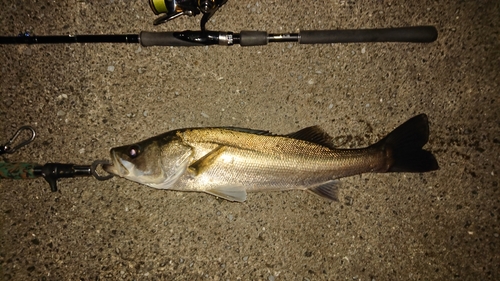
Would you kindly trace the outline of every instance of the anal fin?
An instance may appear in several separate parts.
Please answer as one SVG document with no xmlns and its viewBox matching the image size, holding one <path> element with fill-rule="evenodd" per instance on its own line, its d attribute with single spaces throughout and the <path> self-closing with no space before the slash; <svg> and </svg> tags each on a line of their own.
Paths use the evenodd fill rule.
<svg viewBox="0 0 500 281">
<path fill-rule="evenodd" d="M 338 201 L 338 190 L 340 185 L 340 181 L 336 180 L 331 180 L 312 187 L 308 188 L 308 190 L 317 195 L 330 200 L 334 201 Z"/>
</svg>

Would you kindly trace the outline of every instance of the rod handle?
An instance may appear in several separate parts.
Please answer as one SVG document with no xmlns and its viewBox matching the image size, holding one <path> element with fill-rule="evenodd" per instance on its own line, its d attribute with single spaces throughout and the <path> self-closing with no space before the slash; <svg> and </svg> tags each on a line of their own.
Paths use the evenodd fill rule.
<svg viewBox="0 0 500 281">
<path fill-rule="evenodd" d="M 348 43 L 371 42 L 402 42 L 427 43 L 435 41 L 438 35 L 436 28 L 433 26 L 416 26 L 412 27 L 389 28 L 379 29 L 369 29 L 347 30 L 308 30 L 300 31 L 300 44 L 314 44 L 337 43 Z"/>
<path fill-rule="evenodd" d="M 196 43 L 183 40 L 176 38 L 173 34 L 177 32 L 154 32 L 142 31 L 139 36 L 139 40 L 141 45 L 145 47 L 154 46 L 204 46 L 204 44 Z"/>
<path fill-rule="evenodd" d="M 32 163 L 14 163 L 0 162 L 0 178 L 5 179 L 32 179 L 38 177 L 35 174 L 35 168 L 39 165 Z"/>
</svg>

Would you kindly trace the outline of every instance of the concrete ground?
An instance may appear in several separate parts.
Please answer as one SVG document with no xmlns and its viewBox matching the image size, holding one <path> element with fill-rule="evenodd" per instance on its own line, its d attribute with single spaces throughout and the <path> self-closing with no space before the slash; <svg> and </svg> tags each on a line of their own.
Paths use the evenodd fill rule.
<svg viewBox="0 0 500 281">
<path fill-rule="evenodd" d="M 1 142 L 6 142 L 19 126 L 32 125 L 39 134 L 33 143 L 12 155 L 4 155 L 1 161 L 18 162 L 89 164 L 96 159 L 109 159 L 109 149 L 182 127 L 209 126 L 237 126 L 288 133 L 310 125 L 320 125 L 344 147 L 360 147 L 373 143 L 410 117 L 427 112 L 432 133 L 426 148 L 436 155 L 441 169 L 423 174 L 368 174 L 343 179 L 339 202 L 328 202 L 307 192 L 297 191 L 250 194 L 246 203 L 231 203 L 206 194 L 155 190 L 121 178 L 100 182 L 91 178 L 61 179 L 58 192 L 52 193 L 44 180 L 1 180 L 0 199 L 1 237 L 0 248 L 0 280 L 11 280 L 500 280 L 500 207 L 499 177 L 500 127 L 499 72 L 500 68 L 499 1 L 310 1 L 230 0 L 206 27 L 223 31 L 260 30 L 276 33 L 312 29 L 351 29 L 421 25 L 435 25 L 440 33 L 436 42 L 428 44 L 384 43 L 309 45 L 278 43 L 257 47 L 141 47 L 137 44 L 0 45 Z M 5 1 L 0 11 L 1 35 L 15 35 L 27 29 L 39 35 L 129 33 L 197 29 L 201 17 L 181 18 L 162 26 L 152 26 L 154 17 L 146 1 Z"/>
</svg>

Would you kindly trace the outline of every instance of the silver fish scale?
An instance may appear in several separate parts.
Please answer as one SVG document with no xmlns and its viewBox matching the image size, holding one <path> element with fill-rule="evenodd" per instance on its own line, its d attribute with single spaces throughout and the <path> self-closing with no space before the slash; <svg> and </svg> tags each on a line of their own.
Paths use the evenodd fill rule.
<svg viewBox="0 0 500 281">
<path fill-rule="evenodd" d="M 347 164 L 353 164 L 357 162 L 362 165 L 366 165 L 367 152 L 359 150 L 333 150 L 313 143 L 281 136 L 263 136 L 221 129 L 217 132 L 209 131 L 204 129 L 186 131 L 179 135 L 183 141 L 194 149 L 193 162 L 222 146 L 223 151 L 216 158 L 202 173 L 195 175 L 188 173 L 178 183 L 174 188 L 180 190 L 205 190 L 220 185 L 228 186 L 232 185 L 239 186 L 244 186 L 247 191 L 303 189 L 346 175 L 342 168 Z"/>
</svg>

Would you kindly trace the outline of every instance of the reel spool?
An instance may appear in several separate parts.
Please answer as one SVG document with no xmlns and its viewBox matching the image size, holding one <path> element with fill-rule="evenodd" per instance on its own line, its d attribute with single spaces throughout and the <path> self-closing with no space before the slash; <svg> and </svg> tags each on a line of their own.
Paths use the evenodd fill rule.
<svg viewBox="0 0 500 281">
<path fill-rule="evenodd" d="M 206 30 L 205 26 L 208 21 L 219 8 L 225 4 L 228 0 L 149 0 L 149 4 L 155 15 L 162 15 L 153 21 L 153 25 L 158 25 L 174 19 L 184 15 L 191 16 L 195 16 L 201 13 L 203 14 L 200 25 L 202 31 Z"/>
</svg>

